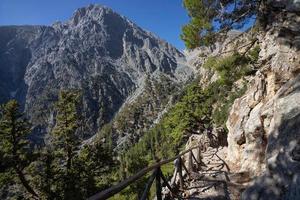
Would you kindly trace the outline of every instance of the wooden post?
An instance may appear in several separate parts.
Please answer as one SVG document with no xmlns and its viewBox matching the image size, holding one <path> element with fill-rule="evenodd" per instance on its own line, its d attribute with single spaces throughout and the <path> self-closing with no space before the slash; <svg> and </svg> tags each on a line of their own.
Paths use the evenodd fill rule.
<svg viewBox="0 0 300 200">
<path fill-rule="evenodd" d="M 140 200 L 147 200 L 148 194 L 153 182 L 156 177 L 157 173 L 157 172 L 156 168 L 153 172 L 146 185 L 146 187 L 144 191 Z"/>
<path fill-rule="evenodd" d="M 165 164 L 169 163 L 175 160 L 175 166 L 177 161 L 178 165 L 176 172 L 179 174 L 180 187 L 183 188 L 184 186 L 182 172 L 182 163 L 181 156 L 183 156 L 192 150 L 198 148 L 198 146 L 196 146 L 186 150 L 171 158 L 160 161 L 142 169 L 135 174 L 121 182 L 109 188 L 99 192 L 88 198 L 88 200 L 104 200 L 110 198 L 124 189 L 129 185 L 136 181 L 150 172 Z M 156 173 L 155 176 L 153 177 L 156 177 Z"/>
<path fill-rule="evenodd" d="M 182 161 L 181 157 L 177 158 L 179 159 L 178 166 L 179 181 L 180 183 L 180 189 L 183 189 L 184 185 L 182 171 Z"/>
<path fill-rule="evenodd" d="M 195 156 L 193 152 L 192 151 L 192 156 L 194 160 L 198 167 L 199 162 L 198 164 L 198 160 Z"/>
<path fill-rule="evenodd" d="M 191 150 L 188 155 L 188 166 L 187 166 L 189 173 L 194 172 L 193 158 L 192 154 L 192 150 Z"/>
<path fill-rule="evenodd" d="M 173 188 L 171 186 L 168 181 L 163 174 L 162 171 L 160 171 L 161 175 L 161 177 L 163 181 L 166 186 L 174 196 L 175 192 Z"/>
<path fill-rule="evenodd" d="M 175 170 L 173 174 L 173 176 L 171 180 L 171 184 L 173 187 L 176 182 L 176 179 L 178 171 L 178 162 L 177 165 L 175 161 Z"/>
<path fill-rule="evenodd" d="M 191 178 L 191 174 L 188 170 L 184 163 L 185 162 L 182 162 L 182 166 L 183 168 L 186 172 L 189 178 L 190 180 Z"/>
<path fill-rule="evenodd" d="M 161 171 L 160 167 L 157 168 L 156 177 L 156 190 L 157 200 L 162 200 L 162 189 L 161 182 L 161 178 L 160 174 L 161 176 Z"/>
<path fill-rule="evenodd" d="M 196 157 L 198 164 L 198 170 L 202 169 L 201 168 L 202 161 L 201 148 L 202 147 L 199 147 L 198 149 L 197 147 L 198 154 L 197 152 L 197 157 Z"/>
</svg>

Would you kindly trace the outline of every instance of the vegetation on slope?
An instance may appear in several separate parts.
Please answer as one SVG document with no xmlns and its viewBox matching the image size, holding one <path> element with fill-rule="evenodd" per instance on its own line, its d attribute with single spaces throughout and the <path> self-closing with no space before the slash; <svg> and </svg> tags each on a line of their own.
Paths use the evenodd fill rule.
<svg viewBox="0 0 300 200">
<path fill-rule="evenodd" d="M 118 146 L 118 150 L 125 151 L 134 144 L 138 142 L 139 138 L 143 136 L 147 130 L 149 130 L 152 125 L 153 121 L 157 119 L 158 113 L 167 107 L 173 96 L 175 96 L 179 89 L 179 86 L 173 83 L 168 77 L 162 75 L 155 79 L 148 76 L 145 82 L 145 89 L 142 95 L 139 95 L 134 101 L 126 103 L 118 114 L 117 114 L 112 122 L 104 126 L 99 132 L 100 137 L 114 138 L 114 146 Z M 122 143 L 118 143 L 117 140 L 121 140 L 123 137 Z"/>
<path fill-rule="evenodd" d="M 222 58 L 210 57 L 203 66 L 217 72 L 220 78 L 215 82 L 211 83 L 208 87 L 202 88 L 199 84 L 199 80 L 196 80 L 185 88 L 178 102 L 168 111 L 157 125 L 149 131 L 131 148 L 121 156 L 120 178 L 123 179 L 135 173 L 139 170 L 145 167 L 159 159 L 169 158 L 177 154 L 186 142 L 187 136 L 194 133 L 201 134 L 206 130 L 215 127 L 221 127 L 226 130 L 225 124 L 229 110 L 234 100 L 242 95 L 246 90 L 245 80 L 239 87 L 234 84 L 236 81 L 253 72 L 250 66 L 258 60 L 259 47 L 256 47 L 245 55 L 236 52 L 229 56 Z M 128 188 L 123 194 L 128 198 L 137 198 L 143 191 L 144 180 Z M 170 174 L 172 171 L 172 167 L 163 172 Z"/>
<path fill-rule="evenodd" d="M 163 117 L 158 124 L 149 130 L 151 124 L 157 115 L 156 109 L 165 106 L 168 102 L 168 96 L 174 92 L 176 88 L 165 87 L 160 83 L 152 88 L 152 83 L 150 83 L 145 96 L 121 112 L 113 123 L 105 125 L 101 131 L 102 137 L 92 145 L 78 146 L 81 141 L 78 131 L 81 127 L 80 100 L 80 94 L 73 91 L 67 91 L 60 94 L 56 108 L 56 125 L 50 135 L 50 145 L 32 150 L 28 138 L 32 128 L 21 112 L 18 104 L 14 101 L 10 101 L 1 108 L 0 117 L 0 160 L 0 178 L 1 198 L 7 198 L 18 199 L 31 197 L 45 199 L 84 199 L 97 192 L 110 186 L 115 182 L 122 180 L 155 161 L 175 155 L 180 151 L 188 136 L 194 133 L 201 134 L 206 130 L 216 126 L 224 129 L 229 109 L 235 99 L 243 94 L 246 88 L 244 84 L 237 86 L 235 82 L 252 73 L 254 68 L 249 66 L 257 61 L 259 48 L 257 47 L 245 55 L 235 52 L 233 55 L 221 58 L 214 57 L 208 58 L 204 67 L 216 71 L 220 78 L 203 89 L 196 80 L 185 88 L 178 101 Z M 184 0 L 184 6 L 187 10 L 191 21 L 183 28 L 181 37 L 188 48 L 192 49 L 202 45 L 209 45 L 222 38 L 222 34 L 234 28 L 242 28 L 250 17 L 262 15 L 261 8 L 266 1 L 254 1 L 250 0 L 240 1 L 215 1 Z M 112 152 L 114 134 L 124 134 L 133 135 L 137 130 L 142 130 L 125 145 L 126 151 L 119 155 Z M 117 199 L 135 199 L 141 194 L 146 177 L 135 184 L 126 189 Z M 167 174 L 171 174 L 173 167 L 167 166 L 162 169 Z M 39 111 L 52 108 L 52 105 L 42 105 Z M 41 98 L 45 96 L 50 99 L 57 99 L 52 95 L 42 94 Z M 42 119 L 43 112 L 37 114 L 37 121 Z M 157 94 L 163 98 L 158 101 L 154 98 Z M 152 110 L 147 117 L 145 114 L 147 109 Z M 119 157 L 118 163 L 114 158 Z M 102 110 L 103 115 L 108 113 Z M 11 188 L 18 191 L 12 192 Z"/>
<path fill-rule="evenodd" d="M 27 137 L 31 131 L 31 127 L 20 111 L 18 104 L 14 101 L 10 101 L 1 108 L 0 123 L 1 133 L 0 154 L 1 160 L 7 161 L 0 164 L 0 185 L 7 192 L 2 192 L 4 198 L 8 196 L 15 198 L 20 198 L 34 196 L 44 199 L 84 199 L 99 191 L 103 190 L 111 185 L 128 177 L 157 160 L 171 157 L 179 152 L 190 134 L 203 134 L 206 130 L 210 130 L 214 127 L 220 127 L 225 128 L 228 112 L 235 98 L 243 94 L 246 88 L 244 84 L 236 85 L 236 80 L 243 80 L 244 76 L 254 72 L 250 66 L 255 63 L 258 57 L 259 48 L 256 47 L 245 55 L 236 52 L 229 56 L 221 58 L 212 57 L 208 59 L 204 66 L 218 73 L 220 78 L 203 89 L 199 84 L 199 80 L 196 80 L 187 86 L 179 96 L 178 101 L 163 117 L 160 122 L 144 133 L 140 139 L 132 143 L 123 154 L 112 153 L 113 139 L 112 124 L 107 124 L 102 130 L 103 135 L 91 145 L 77 146 L 82 141 L 78 131 L 81 127 L 81 94 L 77 91 L 61 91 L 55 108 L 56 114 L 56 124 L 50 135 L 50 143 L 44 147 L 36 148 L 32 151 Z M 115 198 L 119 199 L 135 199 L 141 195 L 147 176 L 129 187 Z M 125 114 L 120 122 L 126 123 L 135 118 L 140 111 L 136 109 L 128 110 L 128 119 Z M 163 167 L 163 173 L 170 177 L 173 169 L 171 164 Z M 7 119 L 14 119 L 19 127 L 15 133 L 14 124 Z M 10 187 L 17 186 L 19 192 L 11 192 Z M 169 95 L 162 84 L 160 91 Z M 119 127 L 130 128 L 130 123 Z M 146 98 L 141 105 L 147 105 L 148 101 Z M 15 136 L 17 143 L 9 140 Z M 127 129 L 129 133 L 135 129 Z M 135 120 L 140 122 L 141 118 Z M 117 162 L 114 158 L 119 158 Z"/>
</svg>

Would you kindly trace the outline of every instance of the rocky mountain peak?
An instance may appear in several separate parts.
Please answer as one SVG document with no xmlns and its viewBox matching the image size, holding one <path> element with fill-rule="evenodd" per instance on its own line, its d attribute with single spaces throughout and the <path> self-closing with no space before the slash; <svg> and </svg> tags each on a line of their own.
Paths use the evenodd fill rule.
<svg viewBox="0 0 300 200">
<path fill-rule="evenodd" d="M 70 20 L 71 24 L 75 26 L 82 23 L 86 22 L 95 21 L 99 23 L 104 21 L 106 19 L 104 18 L 109 18 L 112 16 L 123 18 L 118 14 L 116 13 L 111 9 L 105 6 L 98 5 L 94 4 L 91 4 L 91 5 L 77 9 L 74 13 Z"/>
<path fill-rule="evenodd" d="M 51 26 L 28 26 L 0 27 L 0 78 L 0 100 L 1 104 L 11 98 L 17 98 L 22 104 L 35 125 L 41 124 L 41 114 L 47 116 L 42 118 L 42 126 L 48 128 L 50 124 L 54 124 L 53 118 L 54 114 L 52 105 L 61 89 L 78 89 L 83 91 L 83 110 L 87 120 L 86 135 L 91 136 L 97 132 L 104 124 L 110 122 L 128 100 L 132 102 L 143 94 L 148 81 L 161 82 L 161 76 L 168 82 L 168 87 L 176 87 L 189 80 L 193 74 L 193 69 L 186 64 L 184 55 L 171 45 L 139 27 L 126 18 L 118 14 L 109 8 L 98 5 L 89 5 L 89 6 L 78 9 L 68 21 L 55 23 Z M 39 129 L 35 136 L 43 135 Z M 163 110 L 165 105 L 161 105 L 157 110 Z M 157 95 L 158 100 L 162 97 Z M 13 79 L 9 77 L 18 77 Z"/>
</svg>

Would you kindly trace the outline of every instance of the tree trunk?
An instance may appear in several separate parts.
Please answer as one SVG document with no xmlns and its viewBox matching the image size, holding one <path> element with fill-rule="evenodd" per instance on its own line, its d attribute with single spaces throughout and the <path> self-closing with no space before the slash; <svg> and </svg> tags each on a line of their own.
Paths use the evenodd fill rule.
<svg viewBox="0 0 300 200">
<path fill-rule="evenodd" d="M 68 173 L 71 168 L 72 162 L 72 151 L 70 150 L 70 146 L 67 151 L 67 169 Z"/>
<path fill-rule="evenodd" d="M 20 180 L 22 184 L 31 195 L 33 195 L 34 199 L 39 199 L 37 194 L 29 184 L 29 183 L 25 177 L 25 176 L 22 171 L 15 166 L 14 168 L 16 173 L 17 173 L 18 177 Z"/>
<path fill-rule="evenodd" d="M 267 1 L 265 0 L 261 0 L 259 4 L 257 17 L 259 25 L 264 29 L 266 29 L 268 24 L 268 14 L 271 14 L 269 13 L 268 12 L 268 8 Z"/>
</svg>

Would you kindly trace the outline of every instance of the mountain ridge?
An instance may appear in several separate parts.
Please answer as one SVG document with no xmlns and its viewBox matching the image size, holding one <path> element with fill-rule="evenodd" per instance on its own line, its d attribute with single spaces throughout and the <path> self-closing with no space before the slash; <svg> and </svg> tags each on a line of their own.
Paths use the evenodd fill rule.
<svg viewBox="0 0 300 200">
<path fill-rule="evenodd" d="M 37 128 L 36 135 L 44 135 L 49 132 L 55 123 L 54 119 L 53 103 L 57 98 L 59 90 L 66 89 L 83 89 L 83 103 L 85 115 L 88 124 L 86 137 L 92 136 L 105 124 L 111 121 L 125 102 L 133 102 L 138 97 L 143 94 L 146 76 L 157 80 L 162 76 L 166 76 L 171 82 L 179 87 L 193 76 L 195 70 L 186 64 L 185 57 L 181 52 L 165 41 L 161 40 L 155 35 L 144 30 L 123 16 L 104 6 L 91 5 L 76 10 L 71 18 L 65 22 L 57 22 L 50 26 L 8 26 L 0 27 L 0 70 L 2 75 L 0 84 L 1 104 L 11 98 L 16 98 L 24 107 L 34 125 L 42 124 L 42 128 Z M 40 115 L 46 115 L 41 119 Z"/>
</svg>

